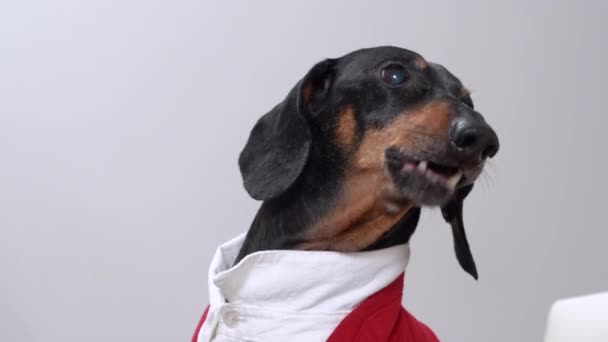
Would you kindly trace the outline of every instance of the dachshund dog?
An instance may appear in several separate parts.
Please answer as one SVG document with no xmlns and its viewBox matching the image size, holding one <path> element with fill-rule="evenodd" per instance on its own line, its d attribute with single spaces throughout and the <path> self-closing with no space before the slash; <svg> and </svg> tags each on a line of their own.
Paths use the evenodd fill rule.
<svg viewBox="0 0 608 342">
<path fill-rule="evenodd" d="M 356 51 L 336 59 L 327 59 L 318 63 L 295 85 L 286 98 L 257 122 L 238 160 L 246 191 L 254 198 L 263 202 L 249 230 L 236 262 L 255 251 L 276 249 L 327 250 L 349 252 L 384 248 L 408 242 L 417 225 L 421 206 L 440 207 L 444 218 L 451 225 L 457 259 L 464 270 L 477 279 L 478 274 L 465 233 L 462 214 L 464 200 L 484 166 L 485 161 L 497 153 L 499 146 L 497 135 L 474 106 L 469 92 L 456 77 L 441 65 L 429 62 L 415 52 L 395 47 L 378 47 Z"/>
<path fill-rule="evenodd" d="M 417 53 L 396 47 L 378 47 L 356 51 L 339 58 L 320 61 L 295 85 L 286 98 L 256 123 L 238 160 L 246 191 L 255 199 L 263 201 L 249 230 L 218 248 L 209 272 L 210 302 L 191 341 L 401 341 L 438 342 L 435 334 L 401 307 L 404 271 L 409 255 L 408 242 L 418 223 L 421 207 L 440 207 L 444 218 L 451 225 L 457 259 L 464 270 L 477 279 L 477 271 L 463 227 L 463 202 L 483 168 L 486 160 L 496 155 L 499 148 L 498 136 L 474 107 L 469 92 L 456 77 L 441 65 L 428 62 Z"/>
</svg>

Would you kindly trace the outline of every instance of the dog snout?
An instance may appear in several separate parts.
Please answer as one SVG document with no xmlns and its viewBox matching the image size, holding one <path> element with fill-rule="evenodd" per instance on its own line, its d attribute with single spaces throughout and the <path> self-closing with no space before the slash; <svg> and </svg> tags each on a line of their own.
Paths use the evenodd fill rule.
<svg viewBox="0 0 608 342">
<path fill-rule="evenodd" d="M 491 127 L 481 119 L 477 118 L 472 115 L 456 117 L 452 123 L 449 136 L 451 144 L 459 155 L 461 159 L 467 160 L 473 162 L 480 162 L 484 160 L 495 156 L 499 149 L 499 143 L 497 135 Z"/>
</svg>

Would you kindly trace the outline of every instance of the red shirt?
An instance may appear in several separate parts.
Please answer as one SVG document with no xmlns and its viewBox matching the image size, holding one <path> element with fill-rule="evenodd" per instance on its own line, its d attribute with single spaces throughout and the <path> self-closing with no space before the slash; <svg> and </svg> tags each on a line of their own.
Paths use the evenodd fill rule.
<svg viewBox="0 0 608 342">
<path fill-rule="evenodd" d="M 404 278 L 403 274 L 390 284 L 366 299 L 344 318 L 326 341 L 331 342 L 353 341 L 360 342 L 382 342 L 386 341 L 393 342 L 438 342 L 439 340 L 432 331 L 403 308 L 401 304 L 403 290 Z M 197 326 L 191 342 L 197 342 L 198 333 L 207 316 L 208 308 L 207 308 Z"/>
</svg>

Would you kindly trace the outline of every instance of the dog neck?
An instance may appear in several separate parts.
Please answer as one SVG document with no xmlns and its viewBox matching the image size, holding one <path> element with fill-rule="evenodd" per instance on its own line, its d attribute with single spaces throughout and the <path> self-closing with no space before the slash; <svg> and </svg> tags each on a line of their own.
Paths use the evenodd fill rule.
<svg viewBox="0 0 608 342">
<path fill-rule="evenodd" d="M 332 207 L 317 220 L 306 229 L 304 242 L 298 245 L 298 248 L 306 250 L 329 250 L 345 252 L 353 252 L 360 251 L 371 245 L 387 232 L 412 208 L 412 204 L 408 202 L 397 204 L 389 201 L 386 177 L 382 171 L 372 170 L 365 170 L 356 172 L 347 173 L 341 183 L 342 187 L 332 203 Z"/>
<path fill-rule="evenodd" d="M 281 197 L 263 202 L 251 226 L 235 263 L 247 255 L 260 250 L 287 249 L 312 250 L 328 250 L 348 252 L 385 248 L 408 242 L 416 227 L 420 210 L 409 203 L 394 203 L 387 200 L 383 172 L 369 170 L 346 175 L 320 168 L 310 167 L 298 183 Z M 335 184 L 342 184 L 338 188 Z"/>
</svg>

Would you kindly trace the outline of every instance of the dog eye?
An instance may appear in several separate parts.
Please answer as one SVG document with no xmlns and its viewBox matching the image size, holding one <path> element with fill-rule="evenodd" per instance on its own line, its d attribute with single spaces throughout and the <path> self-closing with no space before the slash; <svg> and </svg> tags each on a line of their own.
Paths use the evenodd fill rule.
<svg viewBox="0 0 608 342">
<path fill-rule="evenodd" d="M 407 71 L 404 66 L 397 64 L 391 64 L 382 69 L 381 73 L 381 77 L 385 83 L 393 86 L 397 86 L 403 84 L 408 79 L 408 75 Z"/>
</svg>

